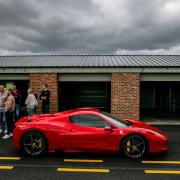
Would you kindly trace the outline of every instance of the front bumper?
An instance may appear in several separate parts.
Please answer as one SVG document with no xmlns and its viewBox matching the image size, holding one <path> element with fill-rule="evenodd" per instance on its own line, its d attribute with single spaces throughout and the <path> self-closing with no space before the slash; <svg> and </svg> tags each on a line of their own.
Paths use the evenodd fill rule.
<svg viewBox="0 0 180 180">
<path fill-rule="evenodd" d="M 166 136 L 162 136 L 160 139 L 160 137 L 155 139 L 151 139 L 149 146 L 150 144 L 150 153 L 157 153 L 164 152 L 168 150 L 168 138 Z"/>
<path fill-rule="evenodd" d="M 20 150 L 20 142 L 21 136 L 23 132 L 21 131 L 16 127 L 15 127 L 13 131 L 13 141 L 15 146 L 17 150 Z"/>
</svg>

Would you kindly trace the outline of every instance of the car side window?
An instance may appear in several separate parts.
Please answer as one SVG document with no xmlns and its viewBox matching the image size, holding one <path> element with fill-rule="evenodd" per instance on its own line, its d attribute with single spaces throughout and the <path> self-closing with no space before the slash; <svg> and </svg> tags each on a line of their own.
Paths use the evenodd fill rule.
<svg viewBox="0 0 180 180">
<path fill-rule="evenodd" d="M 71 116 L 70 121 L 71 123 L 81 126 L 93 127 L 98 128 L 104 128 L 106 126 L 110 126 L 110 124 L 99 117 L 95 115 L 89 114 L 83 114 L 81 115 Z"/>
</svg>

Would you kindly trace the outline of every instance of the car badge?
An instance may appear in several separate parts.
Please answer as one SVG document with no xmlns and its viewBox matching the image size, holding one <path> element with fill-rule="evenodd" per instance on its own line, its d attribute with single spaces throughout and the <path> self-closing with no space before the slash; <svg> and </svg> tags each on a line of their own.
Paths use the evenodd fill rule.
<svg viewBox="0 0 180 180">
<path fill-rule="evenodd" d="M 119 132 L 121 136 L 123 134 L 123 130 L 121 130 Z"/>
</svg>

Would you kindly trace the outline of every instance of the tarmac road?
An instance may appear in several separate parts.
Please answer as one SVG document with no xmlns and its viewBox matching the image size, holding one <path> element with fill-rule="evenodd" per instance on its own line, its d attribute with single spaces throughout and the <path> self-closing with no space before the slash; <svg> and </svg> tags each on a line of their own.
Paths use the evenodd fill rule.
<svg viewBox="0 0 180 180">
<path fill-rule="evenodd" d="M 165 180 L 174 179 L 180 180 L 180 126 L 172 126 L 158 126 L 158 128 L 164 130 L 169 137 L 169 149 L 167 153 L 162 154 L 152 155 L 142 159 L 135 160 L 122 157 L 118 154 L 104 154 L 70 153 L 54 153 L 41 157 L 31 158 L 33 157 L 21 157 L 14 147 L 12 139 L 4 140 L 0 139 L 0 180 L 12 180 L 57 180 L 61 179 L 70 180 L 87 180 L 94 180 L 102 178 L 105 180 L 113 179 L 114 180 L 119 179 L 132 180 L 141 179 L 150 180 L 161 179 Z"/>
</svg>

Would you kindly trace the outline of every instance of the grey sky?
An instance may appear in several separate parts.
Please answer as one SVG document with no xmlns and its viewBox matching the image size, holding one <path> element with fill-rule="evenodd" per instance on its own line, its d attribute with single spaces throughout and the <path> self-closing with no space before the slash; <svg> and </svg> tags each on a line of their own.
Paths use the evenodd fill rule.
<svg viewBox="0 0 180 180">
<path fill-rule="evenodd" d="M 66 53 L 107 53 L 111 52 L 124 53 L 149 53 L 169 53 L 180 52 L 180 0 L 93 0 L 0 0 L 0 55 L 13 54 L 46 53 L 52 52 L 59 53 L 63 52 Z"/>
</svg>

